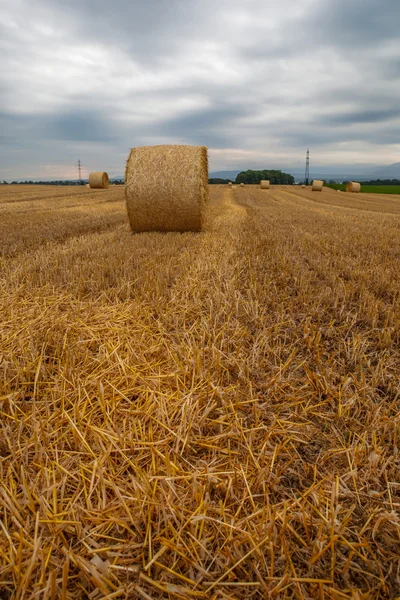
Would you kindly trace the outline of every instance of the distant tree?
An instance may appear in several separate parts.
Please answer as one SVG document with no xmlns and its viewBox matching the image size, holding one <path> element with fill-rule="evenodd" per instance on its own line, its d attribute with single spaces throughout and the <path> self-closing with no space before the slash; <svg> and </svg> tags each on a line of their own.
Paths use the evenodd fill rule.
<svg viewBox="0 0 400 600">
<path fill-rule="evenodd" d="M 391 185 L 395 186 L 399 186 L 400 184 L 400 180 L 398 179 L 394 179 L 390 180 L 390 179 L 383 180 L 377 179 L 378 180 L 362 181 L 363 185 L 374 186 L 391 186 Z"/>
<path fill-rule="evenodd" d="M 276 184 L 293 185 L 295 181 L 293 176 L 287 173 L 285 173 L 279 170 L 248 170 L 242 172 L 237 175 L 236 179 L 236 183 L 258 184 L 262 180 L 269 180 L 271 184 Z"/>
<path fill-rule="evenodd" d="M 209 178 L 208 181 L 209 184 L 227 184 L 232 181 L 228 179 L 218 178 Z"/>
</svg>

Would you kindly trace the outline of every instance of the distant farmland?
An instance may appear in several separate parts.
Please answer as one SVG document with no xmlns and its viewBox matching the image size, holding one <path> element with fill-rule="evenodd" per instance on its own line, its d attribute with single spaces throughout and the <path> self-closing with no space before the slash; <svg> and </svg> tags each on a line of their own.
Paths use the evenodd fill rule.
<svg viewBox="0 0 400 600">
<path fill-rule="evenodd" d="M 391 186 L 370 186 L 361 184 L 361 193 L 386 194 L 391 194 L 400 195 L 400 186 L 395 185 Z M 346 191 L 346 184 L 326 184 L 326 187 L 333 189 L 342 191 Z"/>
</svg>

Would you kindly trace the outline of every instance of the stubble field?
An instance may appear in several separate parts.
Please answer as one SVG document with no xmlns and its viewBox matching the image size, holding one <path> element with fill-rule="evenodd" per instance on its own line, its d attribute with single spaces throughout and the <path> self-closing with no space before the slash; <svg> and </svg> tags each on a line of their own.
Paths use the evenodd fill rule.
<svg viewBox="0 0 400 600">
<path fill-rule="evenodd" d="M 211 186 L 204 233 L 130 234 L 121 186 L 104 191 L 43 186 L 0 186 L 0 599 L 119 598 L 170 599 L 315 598 L 332 600 L 400 597 L 400 196 L 342 195 L 329 189 L 320 194 L 294 187 L 274 186 L 269 189 Z"/>
</svg>

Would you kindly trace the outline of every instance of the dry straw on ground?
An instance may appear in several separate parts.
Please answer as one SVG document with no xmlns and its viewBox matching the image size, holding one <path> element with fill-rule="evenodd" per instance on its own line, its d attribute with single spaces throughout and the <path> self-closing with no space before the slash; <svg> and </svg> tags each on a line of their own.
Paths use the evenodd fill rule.
<svg viewBox="0 0 400 600">
<path fill-rule="evenodd" d="M 269 189 L 270 185 L 270 181 L 268 180 L 261 180 L 260 183 L 260 188 L 263 189 Z"/>
<path fill-rule="evenodd" d="M 359 193 L 361 188 L 361 187 L 360 183 L 356 182 L 348 182 L 346 186 L 346 192 L 355 193 Z"/>
<path fill-rule="evenodd" d="M 319 180 L 314 180 L 312 186 L 312 191 L 322 191 L 323 187 L 323 181 Z"/>
<path fill-rule="evenodd" d="M 388 600 L 400 597 L 400 487 L 400 331 L 399 296 L 400 197 L 356 194 L 349 205 L 347 194 L 315 193 L 292 186 L 246 187 L 246 193 L 212 185 L 203 234 L 130 235 L 122 186 L 107 191 L 0 185 L 0 372 L 0 598 L 11 600 Z"/>
<path fill-rule="evenodd" d="M 109 178 L 107 173 L 105 172 L 94 172 L 89 174 L 89 184 L 90 188 L 95 189 L 107 189 L 109 186 Z"/>
<path fill-rule="evenodd" d="M 158 231 L 198 231 L 202 229 L 205 204 L 208 197 L 208 165 L 207 148 L 202 146 L 165 145 L 159 146 L 132 148 L 127 162 L 125 178 L 125 196 L 131 229 L 135 232 Z"/>
</svg>

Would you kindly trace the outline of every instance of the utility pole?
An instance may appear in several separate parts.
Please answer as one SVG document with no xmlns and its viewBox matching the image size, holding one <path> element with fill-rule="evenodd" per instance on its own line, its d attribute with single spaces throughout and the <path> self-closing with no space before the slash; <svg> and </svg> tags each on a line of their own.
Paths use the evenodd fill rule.
<svg viewBox="0 0 400 600">
<path fill-rule="evenodd" d="M 79 158 L 77 165 L 78 172 L 79 176 L 79 182 L 81 186 L 82 184 L 82 164 L 80 159 Z"/>
<path fill-rule="evenodd" d="M 305 176 L 305 185 L 309 185 L 309 149 L 307 149 L 306 159 Z"/>
</svg>

